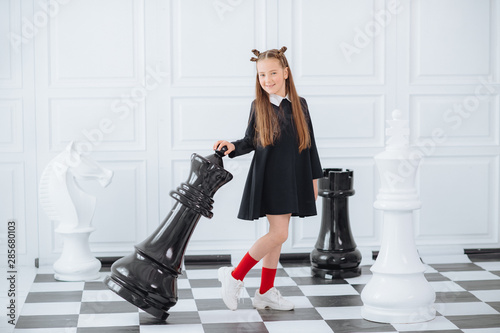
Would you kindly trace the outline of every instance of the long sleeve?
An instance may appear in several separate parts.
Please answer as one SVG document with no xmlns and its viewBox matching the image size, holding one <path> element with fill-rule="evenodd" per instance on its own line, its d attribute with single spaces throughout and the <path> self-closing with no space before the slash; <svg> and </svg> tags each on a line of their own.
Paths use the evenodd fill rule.
<svg viewBox="0 0 500 333">
<path fill-rule="evenodd" d="M 303 103 L 304 108 L 306 112 L 306 119 L 308 124 L 311 142 L 311 145 L 309 149 L 310 153 L 311 164 L 312 176 L 313 179 L 322 178 L 323 176 L 323 172 L 320 161 L 319 155 L 317 149 L 312 122 L 308 108 L 307 103 L 305 99 L 301 98 L 301 102 Z"/>
<path fill-rule="evenodd" d="M 228 155 L 231 159 L 232 158 L 249 153 L 255 149 L 254 141 L 255 131 L 255 117 L 254 106 L 255 100 L 251 106 L 250 114 L 247 129 L 246 129 L 244 138 L 236 141 L 232 142 L 235 146 L 235 150 Z"/>
</svg>

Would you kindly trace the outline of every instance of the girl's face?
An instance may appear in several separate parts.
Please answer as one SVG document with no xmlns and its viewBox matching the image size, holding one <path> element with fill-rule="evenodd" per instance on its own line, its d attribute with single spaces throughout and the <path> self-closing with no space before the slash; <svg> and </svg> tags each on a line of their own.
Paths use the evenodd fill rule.
<svg viewBox="0 0 500 333">
<path fill-rule="evenodd" d="M 262 59 L 257 62 L 257 71 L 261 87 L 269 94 L 275 94 L 285 98 L 286 95 L 286 87 L 285 83 L 288 76 L 288 68 L 283 68 L 279 60 L 272 58 L 268 59 Z"/>
</svg>

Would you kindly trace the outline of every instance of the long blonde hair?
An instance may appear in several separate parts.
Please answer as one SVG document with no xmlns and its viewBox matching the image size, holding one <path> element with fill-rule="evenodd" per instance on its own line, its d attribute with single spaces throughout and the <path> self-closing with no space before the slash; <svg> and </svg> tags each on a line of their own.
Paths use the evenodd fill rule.
<svg viewBox="0 0 500 333">
<path fill-rule="evenodd" d="M 305 149 L 310 147 L 311 143 L 310 135 L 308 125 L 306 121 L 305 114 L 295 87 L 291 71 L 284 53 L 287 49 L 284 45 L 280 50 L 276 49 L 272 49 L 264 52 L 260 52 L 255 49 L 251 51 L 258 57 L 252 57 L 251 61 L 257 62 L 264 59 L 277 59 L 283 69 L 288 68 L 288 77 L 285 82 L 286 92 L 291 102 L 293 119 L 297 134 L 299 153 Z M 255 128 L 257 136 L 257 142 L 263 147 L 274 144 L 275 140 L 279 137 L 280 131 L 279 120 L 271 105 L 268 93 L 260 85 L 258 72 L 256 78 L 256 99 L 254 107 L 255 109 Z"/>
</svg>

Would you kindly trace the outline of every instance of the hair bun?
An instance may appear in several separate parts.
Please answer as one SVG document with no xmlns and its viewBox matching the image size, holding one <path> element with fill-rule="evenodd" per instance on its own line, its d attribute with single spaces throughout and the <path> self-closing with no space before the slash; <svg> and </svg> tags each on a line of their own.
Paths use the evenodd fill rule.
<svg viewBox="0 0 500 333">
<path fill-rule="evenodd" d="M 283 54 L 283 52 L 284 54 L 287 49 L 286 45 L 285 47 L 284 45 L 279 51 L 279 53 Z"/>
<path fill-rule="evenodd" d="M 259 56 L 260 56 L 260 51 L 259 51 L 255 49 L 254 50 L 253 48 L 252 53 L 258 57 L 256 58 L 257 57 L 252 57 L 250 60 L 254 62 L 256 62 L 257 61 Z"/>
</svg>

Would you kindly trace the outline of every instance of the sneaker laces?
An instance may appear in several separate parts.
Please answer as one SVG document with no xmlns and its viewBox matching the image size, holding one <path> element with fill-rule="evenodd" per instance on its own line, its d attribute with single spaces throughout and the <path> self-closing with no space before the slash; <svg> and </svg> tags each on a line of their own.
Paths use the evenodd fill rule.
<svg viewBox="0 0 500 333">
<path fill-rule="evenodd" d="M 270 290 L 274 297 L 276 297 L 277 302 L 280 306 L 281 305 L 283 298 L 279 290 L 274 287 L 270 289 Z"/>
<path fill-rule="evenodd" d="M 243 290 L 244 285 L 242 281 L 238 280 L 238 283 L 235 288 L 236 288 L 236 290 L 237 302 L 240 303 L 240 301 L 243 302 L 242 300 Z"/>
</svg>

